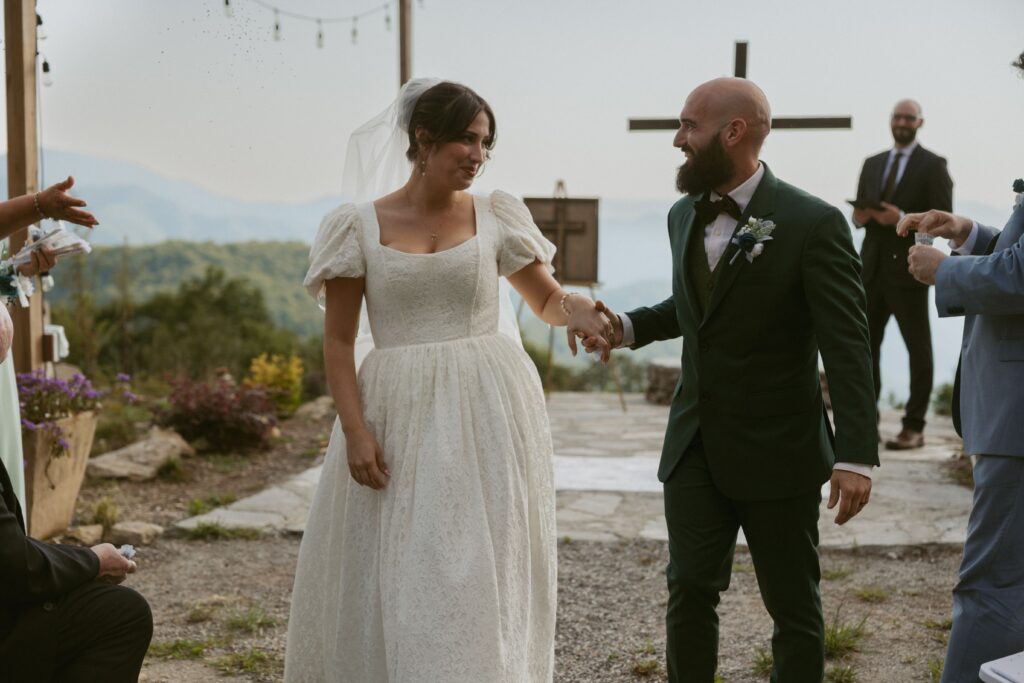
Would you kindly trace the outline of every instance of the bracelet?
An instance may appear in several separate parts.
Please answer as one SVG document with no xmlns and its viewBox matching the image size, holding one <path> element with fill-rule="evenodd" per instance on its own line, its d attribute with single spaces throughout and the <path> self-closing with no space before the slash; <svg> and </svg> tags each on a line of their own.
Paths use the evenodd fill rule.
<svg viewBox="0 0 1024 683">
<path fill-rule="evenodd" d="M 566 302 L 570 296 L 577 294 L 574 292 L 567 292 L 561 297 L 560 302 L 560 308 L 567 318 L 571 317 L 571 313 L 567 307 Z"/>
<path fill-rule="evenodd" d="M 39 199 L 39 192 L 36 192 L 33 197 L 34 205 L 37 212 L 43 220 L 49 218 L 42 210 L 40 206 Z"/>
</svg>

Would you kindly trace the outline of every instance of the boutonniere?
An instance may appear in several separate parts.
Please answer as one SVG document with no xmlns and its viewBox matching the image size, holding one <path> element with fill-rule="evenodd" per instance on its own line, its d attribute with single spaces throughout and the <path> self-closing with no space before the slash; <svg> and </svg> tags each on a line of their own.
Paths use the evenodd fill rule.
<svg viewBox="0 0 1024 683">
<path fill-rule="evenodd" d="M 1017 208 L 1024 200 L 1024 179 L 1016 179 L 1013 184 L 1012 188 L 1015 193 L 1014 208 Z"/>
<path fill-rule="evenodd" d="M 742 227 L 732 239 L 731 243 L 737 245 L 739 249 L 730 260 L 730 266 L 741 253 L 745 253 L 748 263 L 752 261 L 763 253 L 767 241 L 772 240 L 771 234 L 776 227 L 773 221 L 750 217 L 746 225 Z"/>
</svg>

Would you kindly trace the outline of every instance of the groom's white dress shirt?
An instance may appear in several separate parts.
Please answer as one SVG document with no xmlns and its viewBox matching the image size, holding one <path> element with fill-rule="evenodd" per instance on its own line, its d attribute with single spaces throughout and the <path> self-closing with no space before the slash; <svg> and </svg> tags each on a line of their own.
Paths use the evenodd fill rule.
<svg viewBox="0 0 1024 683">
<path fill-rule="evenodd" d="M 738 220 L 722 212 L 717 218 L 705 227 L 704 241 L 709 267 L 713 271 L 729 245 L 737 225 Z M 764 166 L 760 163 L 754 174 L 727 194 L 737 203 L 742 215 L 764 176 Z M 837 462 L 834 466 L 834 470 L 845 470 L 870 478 L 872 477 L 873 466 L 854 463 Z M 631 346 L 636 341 L 631 320 L 626 314 L 618 314 L 622 324 L 623 336 L 621 347 Z M 710 197 L 712 201 L 717 201 L 722 197 L 712 190 Z"/>
</svg>

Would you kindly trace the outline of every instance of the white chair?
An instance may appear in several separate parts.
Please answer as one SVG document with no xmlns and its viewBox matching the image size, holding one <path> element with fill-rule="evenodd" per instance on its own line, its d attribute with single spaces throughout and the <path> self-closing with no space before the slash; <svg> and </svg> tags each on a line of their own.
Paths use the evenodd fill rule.
<svg viewBox="0 0 1024 683">
<path fill-rule="evenodd" d="M 982 664 L 979 675 L 983 683 L 1024 683 L 1024 652 L 1016 654 Z"/>
</svg>

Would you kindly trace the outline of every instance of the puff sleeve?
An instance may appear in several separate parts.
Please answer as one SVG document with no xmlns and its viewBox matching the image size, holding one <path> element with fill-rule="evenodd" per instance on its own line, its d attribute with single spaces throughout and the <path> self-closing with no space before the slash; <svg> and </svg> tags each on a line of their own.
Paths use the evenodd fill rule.
<svg viewBox="0 0 1024 683">
<path fill-rule="evenodd" d="M 322 221 L 310 251 L 310 266 L 303 283 L 310 295 L 319 300 L 324 290 L 324 281 L 340 277 L 358 278 L 365 276 L 365 264 L 360 235 L 360 223 L 355 204 L 345 204 L 328 213 Z"/>
<path fill-rule="evenodd" d="M 551 272 L 553 272 L 552 260 L 556 250 L 555 246 L 545 238 L 534 222 L 526 205 L 519 199 L 505 192 L 499 190 L 492 193 L 491 202 L 499 228 L 498 265 L 500 276 L 510 276 L 538 259 Z"/>
</svg>

